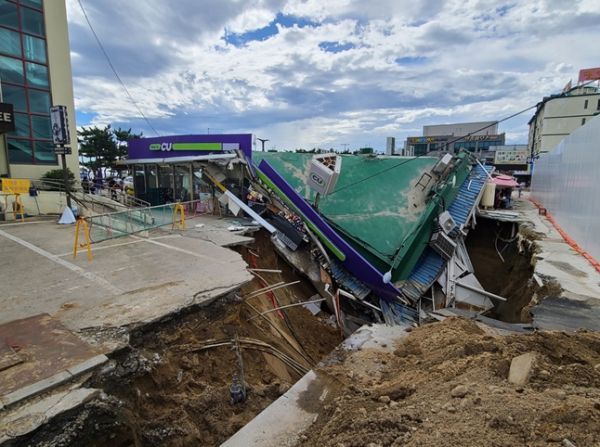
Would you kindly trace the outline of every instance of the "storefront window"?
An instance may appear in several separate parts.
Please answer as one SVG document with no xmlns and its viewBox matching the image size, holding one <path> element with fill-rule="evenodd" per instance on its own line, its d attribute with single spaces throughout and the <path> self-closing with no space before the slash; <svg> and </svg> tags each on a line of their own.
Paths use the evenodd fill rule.
<svg viewBox="0 0 600 447">
<path fill-rule="evenodd" d="M 148 190 L 157 188 L 157 167 L 154 165 L 146 165 L 145 168 L 145 173 L 147 180 L 147 186 Z"/>
<path fill-rule="evenodd" d="M 191 192 L 191 174 L 190 165 L 176 165 L 175 168 L 175 197 L 176 201 L 189 201 Z"/>
<path fill-rule="evenodd" d="M 143 165 L 134 165 L 134 188 L 136 195 L 142 194 L 146 194 L 146 187 L 144 167 Z"/>
</svg>

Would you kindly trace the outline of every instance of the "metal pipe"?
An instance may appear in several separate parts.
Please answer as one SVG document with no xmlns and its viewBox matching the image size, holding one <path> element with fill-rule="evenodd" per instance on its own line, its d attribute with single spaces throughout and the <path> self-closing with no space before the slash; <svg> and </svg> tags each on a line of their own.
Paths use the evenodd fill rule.
<svg viewBox="0 0 600 447">
<path fill-rule="evenodd" d="M 256 297 L 269 292 L 293 285 L 300 283 L 300 280 L 288 283 L 279 285 L 263 290 L 258 293 L 254 292 L 254 293 L 243 298 L 247 299 Z"/>
<path fill-rule="evenodd" d="M 276 307 L 267 311 L 263 312 L 248 319 L 245 321 L 250 321 L 256 318 L 275 311 L 282 309 L 284 309 L 298 306 L 313 303 L 317 303 L 322 302 L 327 300 L 325 298 L 321 298 L 321 299 L 306 301 L 291 304 L 278 307 Z"/>
<path fill-rule="evenodd" d="M 455 279 L 451 279 L 450 281 L 455 283 L 456 285 L 472 291 L 480 293 L 490 298 L 495 299 L 499 301 L 505 302 L 508 300 L 505 298 L 500 296 L 476 287 L 459 282 Z"/>
</svg>

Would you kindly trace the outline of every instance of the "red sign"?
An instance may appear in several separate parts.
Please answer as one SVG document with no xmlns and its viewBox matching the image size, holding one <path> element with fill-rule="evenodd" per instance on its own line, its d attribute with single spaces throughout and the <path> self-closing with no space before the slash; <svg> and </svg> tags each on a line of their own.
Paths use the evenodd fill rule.
<svg viewBox="0 0 600 447">
<path fill-rule="evenodd" d="M 600 67 L 596 68 L 584 69 L 580 70 L 579 75 L 578 82 L 583 82 L 587 81 L 600 80 Z"/>
</svg>

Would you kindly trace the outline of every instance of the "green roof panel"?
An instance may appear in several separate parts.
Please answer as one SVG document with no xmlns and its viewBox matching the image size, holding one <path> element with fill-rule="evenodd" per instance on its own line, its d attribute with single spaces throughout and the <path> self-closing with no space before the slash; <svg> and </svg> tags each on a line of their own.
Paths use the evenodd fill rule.
<svg viewBox="0 0 600 447">
<path fill-rule="evenodd" d="M 427 191 L 415 186 L 423 174 L 431 169 L 438 159 L 431 157 L 400 157 L 343 155 L 340 177 L 332 194 L 320 198 L 319 211 L 359 249 L 382 259 L 391 259 L 405 240 L 409 238 L 415 230 L 425 209 Z M 256 166 L 263 159 L 267 160 L 286 180 L 298 192 L 313 202 L 315 194 L 305 185 L 306 166 L 314 154 L 286 152 L 254 152 L 253 156 Z"/>
</svg>

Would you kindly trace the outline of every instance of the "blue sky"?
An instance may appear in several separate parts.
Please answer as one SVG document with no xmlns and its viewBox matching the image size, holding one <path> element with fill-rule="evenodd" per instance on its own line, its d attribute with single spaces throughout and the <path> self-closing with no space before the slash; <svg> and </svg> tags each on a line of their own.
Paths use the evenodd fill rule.
<svg viewBox="0 0 600 447">
<path fill-rule="evenodd" d="M 157 0 L 82 0 L 89 17 L 120 75 L 158 134 L 225 133 L 250 132 L 261 138 L 268 138 L 267 148 L 286 149 L 321 147 L 341 150 L 347 143 L 351 149 L 367 146 L 383 149 L 387 135 L 402 141 L 408 136 L 421 135 L 422 125 L 500 119 L 541 100 L 543 96 L 560 91 L 570 78 L 576 80 L 579 68 L 600 66 L 600 47 L 591 43 L 600 40 L 600 11 L 597 0 L 557 0 L 504 2 L 480 0 L 435 1 L 373 0 L 366 2 L 347 0 L 173 0 L 168 2 Z M 76 0 L 67 0 L 78 126 L 111 124 L 154 136 L 153 130 L 142 120 L 135 106 L 127 99 L 92 37 Z M 529 113 L 501 125 L 509 143 L 524 143 L 527 139 Z"/>
</svg>

